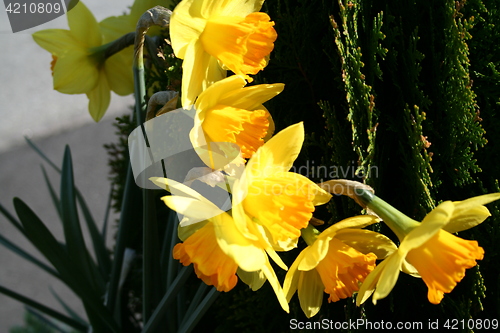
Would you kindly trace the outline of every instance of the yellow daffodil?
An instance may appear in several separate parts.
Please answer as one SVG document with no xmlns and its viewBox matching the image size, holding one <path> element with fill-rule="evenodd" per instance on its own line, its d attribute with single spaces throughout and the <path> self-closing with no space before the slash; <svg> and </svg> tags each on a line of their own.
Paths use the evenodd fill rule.
<svg viewBox="0 0 500 333">
<path fill-rule="evenodd" d="M 284 291 L 289 302 L 297 290 L 301 308 L 308 318 L 317 314 L 321 307 L 324 291 L 330 295 L 328 301 L 333 302 L 350 297 L 355 292 L 359 290 L 359 286 L 370 272 L 375 268 L 375 260 L 385 258 L 389 254 L 395 251 L 396 247 L 390 239 L 376 232 L 359 229 L 380 220 L 374 216 L 364 215 L 346 219 L 333 225 L 318 235 L 318 231 L 311 226 L 303 230 L 302 235 L 308 245 L 299 255 L 287 273 L 284 283 Z"/>
<path fill-rule="evenodd" d="M 110 90 L 122 95 L 130 94 L 133 90 L 132 80 L 121 80 L 122 77 L 128 77 L 131 72 L 131 68 L 112 61 L 106 61 L 104 54 L 105 48 L 102 48 L 103 42 L 100 28 L 93 15 L 81 1 L 74 8 L 67 13 L 69 30 L 57 29 L 51 29 L 39 31 L 33 34 L 34 41 L 53 55 L 55 62 L 53 69 L 53 77 L 54 89 L 62 93 L 71 94 L 80 94 L 85 93 L 89 99 L 89 111 L 94 121 L 99 121 L 106 111 L 110 102 Z"/>
<path fill-rule="evenodd" d="M 210 85 L 226 77 L 226 70 L 230 70 L 237 74 L 246 76 L 250 80 L 246 74 L 255 74 L 267 65 L 267 59 L 274 46 L 277 35 L 267 14 L 259 12 L 264 1 L 260 0 L 183 0 L 174 9 L 171 20 L 170 35 L 173 49 L 176 56 L 183 59 L 182 105 L 186 107 L 193 104 L 197 96 Z"/>
<path fill-rule="evenodd" d="M 450 293 L 465 274 L 465 270 L 476 265 L 476 260 L 482 259 L 484 252 L 477 242 L 464 240 L 452 234 L 456 232 L 468 229 L 481 223 L 491 214 L 484 205 L 493 201 L 500 199 L 500 193 L 484 195 L 457 202 L 447 201 L 440 204 L 425 217 L 421 223 L 413 220 L 404 215 L 380 199 L 365 191 L 361 197 L 370 209 L 377 213 L 396 234 L 401 242 L 399 248 L 379 265 L 366 279 L 359 292 L 357 299 L 357 305 L 362 304 L 373 293 L 373 303 L 387 296 L 396 283 L 400 270 L 412 272 L 412 275 L 422 278 L 428 288 L 428 300 L 435 305 L 440 303 L 445 293 Z"/>
<path fill-rule="evenodd" d="M 159 187 L 182 194 L 162 197 L 166 205 L 184 216 L 179 226 L 179 238 L 184 242 L 175 246 L 174 257 L 182 262 L 186 266 L 193 263 L 197 276 L 209 285 L 213 285 L 220 291 L 229 291 L 234 287 L 237 281 L 236 272 L 242 276 L 242 280 L 256 290 L 267 280 L 272 286 L 283 309 L 288 312 L 289 308 L 282 289 L 266 253 L 266 249 L 262 248 L 260 243 L 244 237 L 237 228 L 233 218 L 229 213 L 223 211 L 194 190 L 173 180 L 164 178 L 150 178 Z"/>
<path fill-rule="evenodd" d="M 250 228 L 263 228 L 261 233 L 276 250 L 288 250 L 295 247 L 302 228 L 306 228 L 316 206 L 329 202 L 331 196 L 307 178 L 297 173 L 289 172 L 301 149 L 304 138 L 304 129 L 302 123 L 298 123 L 281 131 L 260 147 L 248 162 L 241 179 L 236 180 L 233 187 L 233 214 L 242 233 L 252 240 L 258 238 Z"/>
<path fill-rule="evenodd" d="M 247 87 L 245 79 L 241 76 L 235 75 L 217 82 L 201 93 L 195 104 L 196 113 L 193 130 L 189 134 L 194 147 L 210 146 L 211 142 L 227 142 L 236 144 L 240 147 L 243 158 L 250 158 L 260 146 L 264 145 L 264 139 L 271 136 L 274 126 L 270 114 L 262 104 L 281 92 L 284 88 L 284 84 L 264 84 Z"/>
</svg>

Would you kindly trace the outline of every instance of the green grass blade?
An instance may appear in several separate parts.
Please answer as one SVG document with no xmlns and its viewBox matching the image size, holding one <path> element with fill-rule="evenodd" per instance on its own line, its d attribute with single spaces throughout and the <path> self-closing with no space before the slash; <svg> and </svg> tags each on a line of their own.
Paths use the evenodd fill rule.
<svg viewBox="0 0 500 333">
<path fill-rule="evenodd" d="M 184 316 L 181 322 L 181 326 L 185 324 L 186 323 L 189 316 L 189 314 L 193 313 L 199 304 L 205 294 L 207 289 L 208 289 L 208 285 L 201 281 L 200 280 L 200 284 L 188 308 L 183 314 Z"/>
<path fill-rule="evenodd" d="M 113 259 L 110 281 L 106 297 L 106 303 L 111 312 L 115 313 L 115 309 L 119 291 L 119 284 L 125 250 L 128 247 L 132 247 L 133 237 L 137 236 L 137 230 L 140 226 L 142 207 L 142 192 L 136 185 L 133 176 L 132 170 L 129 164 L 122 203 L 116 243 Z"/>
<path fill-rule="evenodd" d="M 202 302 L 198 306 L 196 309 L 190 316 L 184 325 L 179 329 L 178 333 L 188 333 L 192 331 L 200 320 L 216 299 L 220 294 L 216 289 L 217 288 L 212 288 Z"/>
<path fill-rule="evenodd" d="M 52 200 L 54 205 L 61 220 L 62 222 L 61 203 L 57 194 L 52 186 L 45 169 L 42 164 L 41 169 L 42 167 L 42 172 Z"/>
<path fill-rule="evenodd" d="M 107 232 L 109 216 L 111 211 L 112 204 L 112 200 L 114 191 L 113 185 L 111 185 L 110 194 L 109 192 L 108 201 L 106 207 L 106 209 L 103 223 L 101 233 L 101 237 L 104 241 L 104 245 L 107 238 Z"/>
<path fill-rule="evenodd" d="M 49 287 L 49 289 L 52 294 L 59 303 L 64 309 L 71 318 L 80 323 L 83 325 L 88 326 L 88 323 L 80 316 L 65 302 L 60 297 L 53 289 L 52 287 Z"/>
<path fill-rule="evenodd" d="M 107 324 L 108 329 L 114 332 L 118 332 L 119 330 L 109 311 L 104 306 L 101 299 L 102 293 L 97 292 L 92 286 L 92 281 L 87 280 L 85 275 L 80 270 L 81 265 L 68 255 L 67 248 L 59 243 L 43 223 L 29 207 L 20 199 L 14 197 L 14 206 L 17 214 L 24 228 L 26 236 L 34 246 L 38 249 L 60 274 L 61 278 L 82 300 L 90 308 Z"/>
<path fill-rule="evenodd" d="M 81 332 L 87 332 L 88 326 L 83 325 L 77 321 L 64 315 L 59 312 L 52 309 L 40 303 L 11 290 L 0 285 L 0 293 L 10 297 L 19 301 L 41 312 L 46 314 L 71 327 Z"/>
<path fill-rule="evenodd" d="M 169 305 L 174 301 L 179 291 L 184 285 L 185 281 L 189 278 L 193 270 L 193 265 L 188 265 L 190 266 L 183 267 L 162 299 L 159 305 L 158 305 L 148 321 L 145 325 L 142 333 L 149 333 L 154 332 L 158 325 L 163 319 L 165 314 L 168 310 Z"/>
<path fill-rule="evenodd" d="M 79 220 L 75 196 L 74 185 L 73 170 L 70 150 L 68 146 L 66 146 L 63 160 L 63 164 L 61 176 L 61 204 L 63 221 L 64 233 L 68 251 L 68 255 L 81 265 L 81 271 L 88 274 L 89 268 L 88 270 L 89 263 L 87 262 L 88 258 L 86 254 L 86 247 Z M 90 280 L 90 275 L 86 277 Z"/>
<path fill-rule="evenodd" d="M 42 332 L 46 332 L 46 328 L 51 331 L 48 333 L 53 333 L 53 331 L 61 333 L 68 333 L 68 328 L 59 327 L 60 322 L 56 321 L 55 319 L 51 319 L 42 314 L 29 306 L 25 306 L 26 311 L 37 324 L 43 325 Z M 37 327 L 33 327 L 36 333 L 41 329 Z M 28 327 L 32 328 L 30 321 L 27 321 Z"/>
<path fill-rule="evenodd" d="M 0 211 L 14 227 L 16 227 L 24 236 L 25 232 L 24 229 L 21 223 L 6 209 L 0 204 Z"/>
<path fill-rule="evenodd" d="M 13 252 L 17 254 L 25 259 L 30 262 L 34 264 L 55 277 L 59 279 L 61 278 L 59 274 L 51 267 L 42 262 L 25 251 L 10 241 L 2 235 L 0 233 L 0 243 Z"/>
<path fill-rule="evenodd" d="M 109 252 L 105 245 L 105 240 L 100 233 L 88 207 L 82 195 L 76 190 L 76 198 L 81 210 L 87 225 L 93 246 L 95 255 L 98 263 L 99 269 L 106 282 L 108 281 L 111 269 L 111 260 Z"/>
<path fill-rule="evenodd" d="M 79 219 L 76 201 L 71 153 L 69 147 L 66 145 L 63 161 L 63 165 L 61 175 L 61 209 L 63 220 L 63 226 L 65 239 L 69 257 L 73 259 L 74 265 L 79 266 L 79 271 L 84 275 L 86 280 L 92 285 L 94 290 L 100 291 L 103 295 L 106 283 L 103 276 L 101 275 L 87 250 Z"/>
<path fill-rule="evenodd" d="M 61 169 L 44 154 L 28 137 L 25 137 L 25 139 L 30 147 L 44 159 L 52 167 L 59 173 L 61 172 Z"/>
</svg>

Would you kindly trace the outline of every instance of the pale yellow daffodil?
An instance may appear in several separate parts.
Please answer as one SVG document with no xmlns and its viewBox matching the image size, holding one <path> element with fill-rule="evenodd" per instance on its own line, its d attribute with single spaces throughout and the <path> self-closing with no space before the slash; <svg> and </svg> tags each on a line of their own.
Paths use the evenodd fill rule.
<svg viewBox="0 0 500 333">
<path fill-rule="evenodd" d="M 440 204 L 425 217 L 421 223 L 413 220 L 404 215 L 380 199 L 369 194 L 363 197 L 369 208 L 379 215 L 390 228 L 394 231 L 401 241 L 399 248 L 380 264 L 375 269 L 365 280 L 357 296 L 357 304 L 359 305 L 366 301 L 373 292 L 373 303 L 387 296 L 393 288 L 398 278 L 400 270 L 409 271 L 415 276 L 420 276 L 428 287 L 428 300 L 435 305 L 440 303 L 445 293 L 450 293 L 465 275 L 465 269 L 476 266 L 476 260 L 483 259 L 484 251 L 476 241 L 470 241 L 462 239 L 452 234 L 456 232 L 468 229 L 482 223 L 490 214 L 488 210 L 484 205 L 493 201 L 500 199 L 500 193 L 494 193 L 475 197 L 462 201 L 455 202 L 447 201 Z"/>
<path fill-rule="evenodd" d="M 33 34 L 34 41 L 52 54 L 55 60 L 53 67 L 53 79 L 54 89 L 64 94 L 86 94 L 89 100 L 88 110 L 95 121 L 99 121 L 105 113 L 109 105 L 112 90 L 121 95 L 130 94 L 133 90 L 133 83 L 130 79 L 122 80 L 123 77 L 131 77 L 131 67 L 124 66 L 118 61 L 105 61 L 102 35 L 99 25 L 92 14 L 81 1 L 67 13 L 69 30 L 57 29 L 51 29 L 39 31 Z"/>
<path fill-rule="evenodd" d="M 317 314 L 321 307 L 324 291 L 330 295 L 328 301 L 333 302 L 350 297 L 355 292 L 359 290 L 359 285 L 374 268 L 376 259 L 383 259 L 396 250 L 397 248 L 393 242 L 385 236 L 372 231 L 359 229 L 379 221 L 375 216 L 365 215 L 345 219 L 333 225 L 320 233 L 310 225 L 302 231 L 302 235 L 308 245 L 299 255 L 287 273 L 284 283 L 284 291 L 289 302 L 297 290 L 300 304 L 303 311 L 308 318 Z"/>
<path fill-rule="evenodd" d="M 308 225 L 316 206 L 327 203 L 332 196 L 304 176 L 293 172 L 289 172 L 302 147 L 304 136 L 303 123 L 298 123 L 279 132 L 262 146 L 257 151 L 248 162 L 242 177 L 235 181 L 233 188 L 233 215 L 242 233 L 250 239 L 263 239 L 270 244 L 277 250 L 289 250 L 295 247 L 300 234 L 300 230 Z"/>
<path fill-rule="evenodd" d="M 274 127 L 272 119 L 268 111 L 262 104 L 283 91 L 284 85 L 279 83 L 275 84 L 264 84 L 246 87 L 246 82 L 243 76 L 234 75 L 217 82 L 201 93 L 195 104 L 196 111 L 193 128 L 190 133 L 191 142 L 195 148 L 207 146 L 209 150 L 211 142 L 227 142 L 239 145 L 243 158 L 250 158 L 259 147 L 263 145 L 265 139 L 271 137 Z M 207 165 L 211 166 L 209 161 L 205 161 Z"/>
<path fill-rule="evenodd" d="M 244 237 L 236 227 L 233 217 L 228 213 L 223 211 L 194 190 L 173 180 L 164 178 L 150 178 L 159 187 L 184 194 L 168 196 L 161 198 L 167 206 L 185 216 L 179 226 L 179 238 L 184 242 L 175 246 L 174 251 L 174 258 L 178 259 L 186 266 L 193 263 L 197 276 L 209 285 L 213 285 L 220 291 L 229 291 L 234 287 L 237 281 L 236 271 L 243 276 L 242 280 L 254 289 L 258 289 L 267 280 L 271 284 L 283 309 L 288 312 L 289 310 L 284 294 L 276 275 L 268 259 L 266 249 L 261 247 L 260 243 Z M 251 279 L 255 277 L 260 277 L 255 280 Z M 196 220 L 194 224 L 190 219 Z"/>
<path fill-rule="evenodd" d="M 243 75 L 249 80 L 248 74 L 255 74 L 267 65 L 268 57 L 273 48 L 277 35 L 267 14 L 259 12 L 264 0 L 183 0 L 174 9 L 171 20 L 170 35 L 173 49 L 176 56 L 183 59 L 182 102 L 183 108 L 194 104 L 196 97 L 210 85 L 226 77 L 226 70 L 230 70 L 239 75 Z"/>
</svg>

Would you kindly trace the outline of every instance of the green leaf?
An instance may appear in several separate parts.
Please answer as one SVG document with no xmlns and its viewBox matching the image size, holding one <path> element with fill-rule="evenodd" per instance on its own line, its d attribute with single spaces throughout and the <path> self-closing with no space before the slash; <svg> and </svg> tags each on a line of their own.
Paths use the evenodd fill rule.
<svg viewBox="0 0 500 333">
<path fill-rule="evenodd" d="M 48 177 L 45 169 L 42 164 L 41 169 L 42 167 L 42 172 L 52 200 L 54 205 L 61 220 L 62 222 L 61 203 L 57 194 L 52 186 L 52 185 Z"/>
<path fill-rule="evenodd" d="M 25 232 L 23 227 L 19 221 L 6 209 L 0 204 L 0 211 L 8 220 L 14 226 L 23 234 L 25 234 Z"/>
<path fill-rule="evenodd" d="M 217 288 L 212 288 L 203 300 L 198 306 L 195 311 L 191 313 L 191 314 L 187 320 L 178 331 L 180 333 L 187 333 L 192 331 L 196 325 L 200 320 L 216 299 L 220 294 L 216 289 Z"/>
<path fill-rule="evenodd" d="M 129 163 L 121 209 L 120 220 L 118 226 L 116 245 L 113 257 L 113 262 L 111 272 L 111 276 L 106 299 L 107 299 L 107 305 L 111 312 L 115 313 L 116 302 L 119 294 L 119 284 L 122 268 L 125 249 L 128 247 L 131 242 L 132 237 L 136 234 L 136 230 L 140 225 L 137 221 L 141 221 L 142 201 L 142 197 L 140 189 L 136 185 L 133 176 L 132 170 Z"/>
<path fill-rule="evenodd" d="M 103 294 L 98 292 L 92 285 L 92 281 L 87 280 L 87 275 L 80 271 L 81 265 L 68 255 L 66 247 L 60 244 L 39 218 L 36 215 L 23 201 L 18 198 L 14 198 L 14 206 L 18 216 L 24 228 L 26 236 L 35 247 L 49 260 L 59 273 L 63 281 L 79 296 L 86 307 L 98 314 L 100 320 L 105 322 L 109 330 L 113 332 L 118 332 L 119 330 L 110 313 L 102 303 L 102 298 Z M 92 320 L 90 324 L 94 325 Z"/>
<path fill-rule="evenodd" d="M 77 330 L 83 332 L 87 332 L 88 326 L 83 325 L 79 322 L 60 313 L 46 306 L 31 299 L 0 285 L 0 292 L 29 306 L 58 320 L 63 323 L 64 323 Z"/>
<path fill-rule="evenodd" d="M 89 231 L 91 238 L 94 250 L 98 263 L 99 269 L 106 282 L 108 281 L 111 269 L 111 261 L 109 253 L 105 245 L 105 240 L 100 233 L 88 207 L 83 197 L 78 190 L 76 193 L 76 198 L 81 209 Z"/>
<path fill-rule="evenodd" d="M 2 235 L 0 235 L 0 243 L 13 252 L 36 265 L 55 277 L 59 279 L 61 278 L 59 274 L 51 267 L 42 262 L 25 251 L 10 241 Z"/>
<path fill-rule="evenodd" d="M 191 265 L 182 268 L 170 287 L 153 313 L 145 325 L 142 333 L 149 333 L 154 332 L 155 329 L 160 322 L 167 311 L 170 304 L 175 298 L 180 290 L 184 285 L 185 281 L 189 278 L 193 270 L 193 266 Z"/>
<path fill-rule="evenodd" d="M 63 161 L 63 165 L 61 175 L 61 210 L 63 221 L 63 226 L 65 238 L 69 256 L 79 268 L 80 272 L 85 275 L 86 280 L 90 282 L 94 289 L 104 293 L 105 287 L 105 282 L 103 276 L 99 273 L 95 264 L 87 250 L 80 224 L 75 197 L 76 197 L 74 185 L 73 169 L 70 149 L 66 145 Z"/>
<path fill-rule="evenodd" d="M 49 287 L 49 289 L 52 294 L 61 305 L 64 309 L 71 317 L 71 318 L 80 323 L 83 325 L 88 326 L 88 323 L 80 316 L 65 302 L 60 297 L 53 289 L 52 287 Z"/>
<path fill-rule="evenodd" d="M 61 169 L 58 168 L 55 163 L 52 162 L 31 140 L 27 137 L 25 137 L 26 140 L 29 146 L 37 153 L 52 167 L 59 173 L 61 173 Z"/>
</svg>

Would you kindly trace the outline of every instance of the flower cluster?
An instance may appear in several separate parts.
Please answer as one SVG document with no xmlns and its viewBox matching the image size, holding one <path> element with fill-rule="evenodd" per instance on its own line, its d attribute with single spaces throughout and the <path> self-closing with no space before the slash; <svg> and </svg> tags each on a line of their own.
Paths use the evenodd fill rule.
<svg viewBox="0 0 500 333">
<path fill-rule="evenodd" d="M 500 193 L 488 194 L 457 202 L 446 201 L 441 203 L 420 222 L 411 219 L 377 197 L 367 185 L 345 180 L 337 180 L 316 184 L 306 177 L 290 171 L 301 150 L 304 140 L 304 127 L 302 123 L 292 125 L 275 134 L 272 114 L 263 104 L 284 90 L 284 83 L 248 85 L 253 82 L 252 76 L 266 67 L 278 36 L 271 17 L 260 11 L 264 0 L 183 0 L 174 9 L 170 22 L 170 41 L 175 56 L 182 60 L 183 76 L 179 100 L 184 110 L 194 110 L 193 125 L 188 139 L 204 167 L 187 170 L 186 182 L 154 176 L 150 181 L 174 194 L 165 196 L 161 199 L 171 209 L 182 215 L 178 230 L 181 242 L 174 247 L 172 256 L 186 266 L 193 264 L 197 277 L 224 293 L 232 290 L 240 280 L 254 290 L 260 289 L 266 281 L 270 283 L 282 308 L 289 312 L 289 303 L 297 291 L 301 308 L 308 318 L 318 314 L 326 292 L 329 303 L 348 298 L 357 293 L 356 301 L 359 306 L 371 296 L 374 303 L 388 295 L 396 283 L 401 271 L 423 280 L 428 288 L 428 300 L 438 305 L 446 293 L 450 293 L 468 270 L 484 257 L 484 251 L 476 242 L 462 239 L 453 234 L 482 223 L 490 214 L 485 205 L 500 198 Z M 111 90 L 123 96 L 133 91 L 131 48 L 106 58 L 106 44 L 135 29 L 135 23 L 143 11 L 159 3 L 155 1 L 135 1 L 130 14 L 106 19 L 99 23 L 81 2 L 68 14 L 69 30 L 43 30 L 32 35 L 36 42 L 53 55 L 54 89 L 69 94 L 85 93 L 89 98 L 89 111 L 97 122 L 108 108 Z M 345 219 L 319 231 L 313 226 L 315 207 L 328 203 L 333 194 L 349 196 L 370 213 Z M 198 183 L 218 191 L 223 191 L 231 203 L 221 205 L 194 188 L 194 181 L 188 175 L 203 174 Z M 382 220 L 399 237 L 399 247 L 384 235 L 364 228 Z M 307 245 L 288 268 L 278 253 L 295 249 L 301 237 Z M 279 281 L 271 262 L 287 272 L 284 282 Z"/>
<path fill-rule="evenodd" d="M 174 257 L 184 265 L 193 264 L 198 278 L 222 291 L 230 291 L 240 279 L 254 290 L 259 289 L 266 280 L 270 282 L 283 309 L 288 311 L 288 304 L 297 290 L 301 307 L 308 318 L 316 315 L 320 309 L 324 293 L 329 294 L 328 301 L 333 302 L 350 297 L 357 292 L 357 305 L 361 304 L 373 293 L 373 303 L 387 295 L 395 284 L 400 271 L 422 278 L 429 288 L 429 301 L 436 304 L 463 278 L 465 269 L 472 267 L 483 257 L 483 251 L 476 242 L 464 240 L 450 234 L 481 223 L 489 214 L 484 204 L 500 198 L 500 194 L 492 194 L 454 203 L 443 202 L 420 223 L 410 219 L 372 194 L 368 187 L 350 182 L 336 183 L 333 188 L 340 188 L 340 194 L 347 195 L 376 214 L 356 216 L 339 222 L 320 232 L 310 224 L 316 206 L 330 201 L 329 183 L 315 184 L 305 177 L 289 171 L 300 151 L 304 140 L 303 123 L 292 125 L 273 136 L 273 117 L 262 104 L 283 90 L 283 83 L 246 86 L 252 80 L 249 75 L 265 69 L 277 35 L 269 15 L 259 12 L 263 1 L 220 1 L 184 0 L 174 10 L 171 23 L 172 47 L 177 57 L 183 59 L 183 77 L 181 97 L 183 107 L 194 105 L 195 112 L 194 127 L 190 134 L 191 142 L 208 168 L 225 172 L 226 189 L 231 192 L 231 210 L 224 211 L 192 189 L 171 179 L 159 178 L 152 179 L 157 185 L 179 194 L 162 198 L 166 205 L 184 216 L 179 226 L 179 236 L 183 242 L 174 247 Z M 216 156 L 231 156 L 218 142 L 229 142 L 239 147 L 245 170 L 232 179 L 226 168 L 214 162 Z M 382 220 L 391 227 L 401 239 L 399 249 L 387 236 L 361 228 Z M 277 253 L 295 248 L 301 236 L 308 246 L 301 252 L 289 270 Z M 281 268 L 288 270 L 282 288 L 270 263 L 269 257 Z M 227 70 L 235 74 L 226 78 Z M 377 267 L 376 260 L 383 260 Z"/>
</svg>

